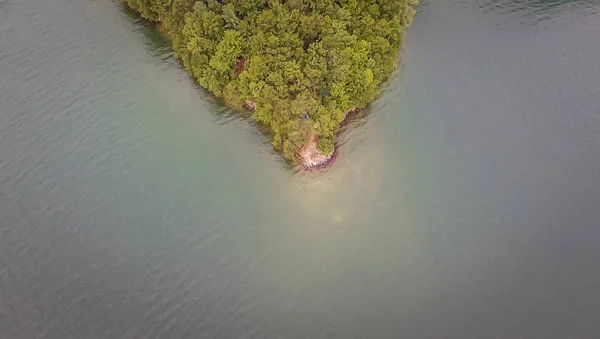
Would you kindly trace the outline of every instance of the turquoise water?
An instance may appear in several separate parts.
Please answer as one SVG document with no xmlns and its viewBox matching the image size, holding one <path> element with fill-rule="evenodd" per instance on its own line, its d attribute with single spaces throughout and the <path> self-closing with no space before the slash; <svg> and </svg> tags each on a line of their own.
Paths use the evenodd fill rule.
<svg viewBox="0 0 600 339">
<path fill-rule="evenodd" d="M 301 173 L 290 168 L 249 121 L 232 113 L 191 81 L 171 54 L 168 42 L 151 26 L 107 0 L 0 1 L 0 338 L 562 338 L 595 338 L 599 336 L 600 292 L 600 170 L 600 4 L 596 1 L 466 1 L 423 0 L 406 38 L 402 67 L 363 118 L 352 123 L 345 134 L 337 163 L 325 173 Z"/>
</svg>

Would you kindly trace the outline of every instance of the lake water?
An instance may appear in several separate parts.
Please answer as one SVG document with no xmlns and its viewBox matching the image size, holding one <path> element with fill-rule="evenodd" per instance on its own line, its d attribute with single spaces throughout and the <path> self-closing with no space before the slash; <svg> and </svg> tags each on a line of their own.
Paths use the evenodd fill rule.
<svg viewBox="0 0 600 339">
<path fill-rule="evenodd" d="M 129 338 L 525 338 L 600 338 L 600 5 L 599 1 L 531 0 L 422 0 L 414 25 L 407 34 L 402 67 L 363 119 L 353 122 L 344 136 L 337 163 L 325 173 L 302 173 L 289 168 L 251 123 L 233 114 L 192 82 L 172 57 L 168 42 L 155 29 L 108 0 L 0 0 L 0 339 Z"/>
</svg>

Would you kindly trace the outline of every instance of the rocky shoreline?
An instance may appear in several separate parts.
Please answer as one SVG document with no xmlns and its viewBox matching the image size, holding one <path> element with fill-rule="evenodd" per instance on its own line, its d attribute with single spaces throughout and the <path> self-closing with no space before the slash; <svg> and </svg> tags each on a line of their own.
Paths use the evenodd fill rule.
<svg viewBox="0 0 600 339">
<path fill-rule="evenodd" d="M 298 151 L 299 160 L 302 166 L 306 170 L 315 170 L 327 168 L 333 164 L 337 158 L 338 154 L 338 141 L 334 146 L 334 151 L 327 155 L 322 153 L 317 149 L 318 141 L 318 135 L 313 134 L 306 145 L 302 146 Z M 358 115 L 359 110 L 355 108 L 352 108 L 345 113 L 345 117 L 340 124 L 338 134 L 342 133 L 350 120 L 352 118 Z M 247 100 L 244 106 L 248 110 L 253 112 L 256 108 L 256 100 Z"/>
<path fill-rule="evenodd" d="M 336 142 L 334 146 L 334 151 L 328 155 L 323 154 L 317 150 L 318 136 L 313 135 L 309 141 L 309 144 L 304 146 L 299 152 L 300 159 L 305 170 L 316 170 L 326 168 L 332 165 L 337 158 L 338 154 L 339 142 Z M 338 135 L 344 132 L 344 129 L 352 118 L 358 115 L 359 109 L 354 108 L 347 111 L 343 120 L 340 124 Z M 306 152 L 305 149 L 311 150 Z"/>
<path fill-rule="evenodd" d="M 315 150 L 315 153 L 303 153 L 301 148 L 299 153 L 302 164 L 305 170 L 317 170 L 329 167 L 334 163 L 338 156 L 339 142 L 335 143 L 333 151 L 331 154 L 326 155 L 320 152 L 316 149 L 318 141 L 318 137 L 314 134 L 309 141 L 309 147 Z M 343 133 L 350 120 L 358 115 L 359 109 L 354 108 L 347 111 L 345 116 L 341 123 L 337 134 Z M 304 145 L 303 149 L 308 146 Z"/>
</svg>

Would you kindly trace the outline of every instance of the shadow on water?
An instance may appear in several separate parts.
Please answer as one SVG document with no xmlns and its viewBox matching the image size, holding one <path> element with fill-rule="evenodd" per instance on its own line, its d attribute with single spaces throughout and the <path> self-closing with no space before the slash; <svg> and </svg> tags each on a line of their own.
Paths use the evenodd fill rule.
<svg viewBox="0 0 600 339">
<path fill-rule="evenodd" d="M 184 66 L 180 59 L 175 57 L 172 46 L 171 41 L 166 33 L 162 31 L 159 25 L 143 18 L 134 10 L 125 5 L 121 4 L 120 6 L 123 12 L 133 24 L 133 29 L 145 38 L 145 44 L 154 57 L 157 57 L 175 67 L 183 73 L 185 73 L 185 78 L 189 80 L 189 84 L 194 88 L 205 103 L 210 113 L 216 118 L 219 125 L 224 125 L 232 123 L 237 124 L 237 127 L 243 129 L 251 134 L 253 141 L 259 144 L 277 159 L 278 163 L 284 168 L 288 170 L 294 170 L 294 165 L 289 162 L 278 152 L 273 147 L 270 141 L 273 134 L 269 128 L 253 120 L 251 112 L 244 110 L 236 110 L 227 106 L 223 99 L 217 97 L 203 87 L 186 71 Z"/>
<path fill-rule="evenodd" d="M 236 126 L 245 130 L 252 129 L 251 133 L 254 140 L 270 153 L 284 169 L 298 175 L 306 174 L 312 177 L 328 172 L 338 164 L 339 160 L 335 160 L 332 164 L 308 174 L 301 165 L 295 164 L 285 159 L 280 152 L 276 151 L 271 143 L 273 132 L 266 126 L 253 120 L 252 113 L 246 110 L 237 110 L 229 108 L 224 100 L 215 96 L 197 82 L 189 73 L 185 72 L 186 76 L 190 83 L 200 95 L 202 99 L 207 105 L 208 109 L 216 118 L 220 125 L 241 122 Z M 153 56 L 178 68 L 183 72 L 185 68 L 180 59 L 175 57 L 170 39 L 165 32 L 161 30 L 159 25 L 143 18 L 134 10 L 124 4 L 120 4 L 121 10 L 133 24 L 133 29 L 144 37 L 146 46 Z M 382 109 L 387 101 L 381 99 L 389 92 L 394 92 L 399 85 L 398 76 L 405 66 L 400 62 L 397 70 L 391 75 L 389 80 L 383 84 L 380 95 L 369 105 L 343 123 L 339 133 L 336 155 L 345 154 L 344 149 L 351 135 L 366 124 L 373 113 Z"/>
<path fill-rule="evenodd" d="M 122 11 L 131 21 L 135 23 L 135 30 L 142 33 L 145 38 L 145 42 L 149 49 L 154 55 L 161 56 L 168 55 L 172 56 L 172 52 L 171 43 L 168 37 L 164 33 L 157 29 L 158 25 L 141 17 L 136 11 L 124 4 L 120 4 Z"/>
</svg>

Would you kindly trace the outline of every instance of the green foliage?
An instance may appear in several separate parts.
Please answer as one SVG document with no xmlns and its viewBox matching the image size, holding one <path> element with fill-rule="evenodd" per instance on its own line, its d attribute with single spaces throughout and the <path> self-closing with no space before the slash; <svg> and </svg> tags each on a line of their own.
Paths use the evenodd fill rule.
<svg viewBox="0 0 600 339">
<path fill-rule="evenodd" d="M 333 153 L 334 149 L 334 143 L 332 139 L 333 138 L 327 138 L 323 137 L 318 140 L 317 150 L 324 154 L 329 154 Z"/>
<path fill-rule="evenodd" d="M 150 0 L 121 0 L 149 20 L 160 21 L 173 41 L 174 51 L 186 68 L 201 85 L 226 101 L 230 106 L 241 109 L 250 100 L 257 104 L 252 118 L 273 130 L 273 145 L 289 159 L 295 159 L 298 149 L 314 134 L 319 136 L 318 149 L 327 155 L 332 152 L 339 127 L 349 109 L 364 107 L 378 95 L 380 86 L 397 67 L 403 33 L 412 21 L 416 0 Z M 242 59 L 244 67 L 239 75 L 236 66 Z"/>
</svg>

